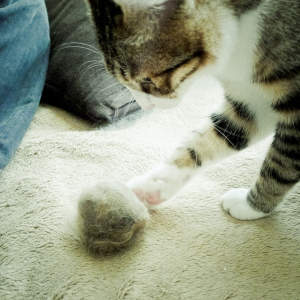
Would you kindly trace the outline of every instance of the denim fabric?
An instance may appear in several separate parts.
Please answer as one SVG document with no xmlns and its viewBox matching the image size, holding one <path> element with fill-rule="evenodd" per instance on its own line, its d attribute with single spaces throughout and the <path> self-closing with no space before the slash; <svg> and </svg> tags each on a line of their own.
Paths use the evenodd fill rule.
<svg viewBox="0 0 300 300">
<path fill-rule="evenodd" d="M 5 167 L 15 152 L 23 137 L 29 125 L 38 106 L 45 80 L 48 61 L 50 41 L 48 20 L 44 0 L 0 0 L 0 170 Z"/>
</svg>

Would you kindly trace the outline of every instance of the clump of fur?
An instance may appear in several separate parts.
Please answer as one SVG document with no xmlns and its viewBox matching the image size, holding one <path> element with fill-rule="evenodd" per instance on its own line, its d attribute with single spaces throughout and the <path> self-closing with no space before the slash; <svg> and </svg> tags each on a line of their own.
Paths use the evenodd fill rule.
<svg viewBox="0 0 300 300">
<path fill-rule="evenodd" d="M 83 192 L 79 200 L 78 207 L 77 223 L 81 239 L 89 251 L 97 254 L 101 253 L 106 254 L 116 251 L 129 245 L 138 230 L 144 227 L 149 216 L 147 208 L 139 201 L 134 193 L 124 185 L 120 183 L 103 182 Z"/>
</svg>

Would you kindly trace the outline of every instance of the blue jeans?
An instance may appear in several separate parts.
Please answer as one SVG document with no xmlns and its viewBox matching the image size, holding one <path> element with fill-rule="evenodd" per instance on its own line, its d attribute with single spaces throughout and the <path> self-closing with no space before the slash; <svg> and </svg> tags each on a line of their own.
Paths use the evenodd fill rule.
<svg viewBox="0 0 300 300">
<path fill-rule="evenodd" d="M 44 0 L 0 0 L 0 170 L 5 167 L 15 152 L 23 137 L 29 125 L 38 106 L 45 80 L 48 63 L 49 49 L 50 44 L 48 18 L 45 6 Z"/>
</svg>

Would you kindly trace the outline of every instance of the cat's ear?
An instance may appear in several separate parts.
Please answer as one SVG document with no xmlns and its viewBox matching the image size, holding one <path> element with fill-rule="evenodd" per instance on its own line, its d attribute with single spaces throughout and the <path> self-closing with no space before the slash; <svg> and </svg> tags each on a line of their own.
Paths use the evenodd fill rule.
<svg viewBox="0 0 300 300">
<path fill-rule="evenodd" d="M 114 0 L 87 0 L 90 6 L 92 14 L 96 23 L 97 27 L 103 26 L 107 26 L 119 27 L 123 25 L 124 21 L 124 12 L 121 6 Z"/>
</svg>

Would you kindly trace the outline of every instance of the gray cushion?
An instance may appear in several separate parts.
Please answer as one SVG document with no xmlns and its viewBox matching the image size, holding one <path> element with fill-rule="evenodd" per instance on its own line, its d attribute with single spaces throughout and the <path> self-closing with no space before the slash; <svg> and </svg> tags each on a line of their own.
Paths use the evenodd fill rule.
<svg viewBox="0 0 300 300">
<path fill-rule="evenodd" d="M 128 90 L 123 86 L 104 69 L 103 56 L 99 48 L 94 27 L 87 12 L 87 8 L 83 0 L 46 0 L 46 4 L 49 16 L 52 43 L 51 50 L 50 62 L 46 84 L 43 95 L 43 100 L 48 103 L 56 105 L 83 117 L 95 122 L 107 121 L 112 122 L 131 112 L 136 111 L 139 107 Z"/>
</svg>

